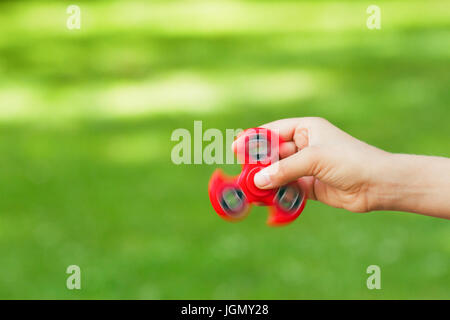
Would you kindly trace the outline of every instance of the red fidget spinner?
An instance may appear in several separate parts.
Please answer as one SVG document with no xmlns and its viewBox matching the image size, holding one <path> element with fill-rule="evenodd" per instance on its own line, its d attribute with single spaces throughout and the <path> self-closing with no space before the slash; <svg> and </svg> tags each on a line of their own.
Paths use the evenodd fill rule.
<svg viewBox="0 0 450 320">
<path fill-rule="evenodd" d="M 258 205 L 269 206 L 269 217 L 266 223 L 271 226 L 277 226 L 287 224 L 295 220 L 302 212 L 306 203 L 306 198 L 305 194 L 298 184 L 294 182 L 278 188 L 269 190 L 260 189 L 254 185 L 254 175 L 263 168 L 268 166 L 279 160 L 279 148 L 285 142 L 276 133 L 264 128 L 254 128 L 245 130 L 237 141 L 235 150 L 238 159 L 242 164 L 242 171 L 237 177 L 228 177 L 219 169 L 214 172 L 209 183 L 209 196 L 213 207 L 220 217 L 229 221 L 238 221 L 244 219 L 248 214 L 252 204 Z"/>
</svg>

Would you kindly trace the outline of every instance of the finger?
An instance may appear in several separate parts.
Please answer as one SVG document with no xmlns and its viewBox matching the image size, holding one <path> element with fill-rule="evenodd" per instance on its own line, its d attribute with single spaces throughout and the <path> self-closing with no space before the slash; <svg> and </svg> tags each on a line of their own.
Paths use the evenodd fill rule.
<svg viewBox="0 0 450 320">
<path fill-rule="evenodd" d="M 293 141 L 293 137 L 295 132 L 296 127 L 299 125 L 300 121 L 301 118 L 290 118 L 288 119 L 283 119 L 271 122 L 260 126 L 260 127 L 268 129 L 274 131 L 285 141 Z"/>
<path fill-rule="evenodd" d="M 235 139 L 232 143 L 231 148 L 233 152 L 234 152 L 238 151 L 236 150 L 238 143 L 238 142 L 243 136 L 245 132 L 245 130 L 240 132 L 239 132 Z"/>
<path fill-rule="evenodd" d="M 302 149 L 309 145 L 309 134 L 308 130 L 312 127 L 318 122 L 318 118 L 310 117 L 305 117 L 301 118 L 291 118 L 278 120 L 258 126 L 262 128 L 268 129 L 275 132 L 286 142 L 294 141 L 299 149 Z M 242 132 L 235 140 L 232 145 L 232 150 L 235 151 L 238 144 L 240 140 L 243 136 Z"/>
<path fill-rule="evenodd" d="M 263 125 L 264 128 L 277 132 L 284 141 L 293 141 L 296 145 L 297 149 L 301 149 L 306 148 L 309 144 L 309 133 L 308 129 L 311 125 L 311 118 L 295 118 L 293 119 L 288 119 L 280 120 Z"/>
<path fill-rule="evenodd" d="M 279 155 L 281 159 L 286 158 L 292 155 L 298 151 L 298 149 L 295 143 L 293 142 L 286 142 L 280 145 Z"/>
<path fill-rule="evenodd" d="M 297 152 L 298 152 L 299 148 L 302 149 L 307 146 L 308 140 L 306 136 L 306 138 L 302 135 L 300 135 L 294 139 L 295 143 L 291 141 L 282 143 L 279 147 L 279 155 L 280 159 L 286 158 L 292 155 Z M 238 135 L 238 138 L 232 143 L 231 147 L 233 152 L 234 152 L 238 151 L 236 149 L 238 145 L 240 137 Z"/>
<path fill-rule="evenodd" d="M 306 194 L 307 199 L 313 200 L 317 200 L 315 193 L 314 187 L 316 178 L 311 176 L 305 176 L 307 177 L 300 178 L 297 182 L 299 186 Z"/>
<path fill-rule="evenodd" d="M 270 189 L 278 187 L 305 176 L 314 176 L 315 174 L 314 170 L 317 168 L 319 159 L 317 148 L 309 147 L 275 163 L 261 170 L 255 175 L 254 182 L 257 187 L 263 189 Z"/>
<path fill-rule="evenodd" d="M 296 140 L 294 138 L 296 126 L 295 124 L 298 123 L 298 119 L 293 118 L 291 119 L 286 119 L 275 121 L 258 127 L 268 129 L 277 133 L 285 142 L 280 147 L 280 157 L 283 158 L 288 156 L 299 150 L 294 144 L 289 143 Z M 233 152 L 235 152 L 238 145 L 242 142 L 241 140 L 244 136 L 245 130 L 239 134 L 233 142 L 231 146 Z"/>
<path fill-rule="evenodd" d="M 299 151 L 305 148 L 310 145 L 309 138 L 309 132 L 307 128 L 300 127 L 298 126 L 295 130 L 295 132 L 293 138 L 295 144 Z"/>
</svg>

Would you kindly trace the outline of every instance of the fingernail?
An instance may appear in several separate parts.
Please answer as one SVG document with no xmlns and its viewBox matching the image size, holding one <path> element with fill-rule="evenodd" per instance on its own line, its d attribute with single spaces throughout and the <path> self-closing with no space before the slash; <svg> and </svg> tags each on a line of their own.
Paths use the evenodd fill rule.
<svg viewBox="0 0 450 320">
<path fill-rule="evenodd" d="M 270 178 L 268 173 L 264 169 L 255 174 L 254 178 L 254 182 L 257 187 L 260 188 L 266 188 L 270 187 Z"/>
</svg>

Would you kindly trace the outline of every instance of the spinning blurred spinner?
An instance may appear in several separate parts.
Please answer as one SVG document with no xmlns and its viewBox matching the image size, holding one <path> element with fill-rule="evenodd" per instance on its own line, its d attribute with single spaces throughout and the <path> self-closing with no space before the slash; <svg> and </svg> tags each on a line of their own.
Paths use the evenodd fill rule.
<svg viewBox="0 0 450 320">
<path fill-rule="evenodd" d="M 255 173 L 279 160 L 279 148 L 284 142 L 275 132 L 262 128 L 247 129 L 239 138 L 235 150 L 238 159 L 242 164 L 242 171 L 238 176 L 232 177 L 227 176 L 219 169 L 214 172 L 209 183 L 209 196 L 213 207 L 220 217 L 229 221 L 238 221 L 244 219 L 250 211 L 252 204 L 267 206 L 269 211 L 268 225 L 274 226 L 285 225 L 295 220 L 302 212 L 306 203 L 305 194 L 296 182 L 271 190 L 263 190 L 256 187 L 253 181 Z"/>
</svg>

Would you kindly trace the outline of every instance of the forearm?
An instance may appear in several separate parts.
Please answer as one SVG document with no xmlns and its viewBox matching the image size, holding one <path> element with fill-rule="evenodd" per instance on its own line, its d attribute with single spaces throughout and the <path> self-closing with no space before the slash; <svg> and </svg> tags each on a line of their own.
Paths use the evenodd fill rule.
<svg viewBox="0 0 450 320">
<path fill-rule="evenodd" d="M 438 157 L 422 156 L 398 154 L 387 154 L 385 159 L 379 163 L 379 168 L 377 176 L 370 191 L 372 195 L 373 210 L 388 210 L 412 212 L 443 218 L 450 219 L 450 159 Z"/>
</svg>

